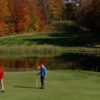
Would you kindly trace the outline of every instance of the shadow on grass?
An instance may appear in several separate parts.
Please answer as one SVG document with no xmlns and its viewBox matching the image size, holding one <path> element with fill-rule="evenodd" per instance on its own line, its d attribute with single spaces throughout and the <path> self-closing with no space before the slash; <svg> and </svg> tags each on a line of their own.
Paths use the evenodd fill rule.
<svg viewBox="0 0 100 100">
<path fill-rule="evenodd" d="M 26 86 L 18 85 L 14 85 L 15 88 L 25 88 L 36 89 L 41 89 L 38 87 L 34 87 Z"/>
<path fill-rule="evenodd" d="M 80 42 L 79 41 L 76 41 L 76 39 L 72 39 L 72 38 L 62 38 L 62 37 L 61 38 L 56 38 L 56 37 L 55 38 L 42 38 L 42 39 L 27 39 L 25 41 L 29 42 L 29 43 L 35 42 L 36 44 L 48 44 L 48 45 L 56 45 L 56 46 L 74 46 L 74 45 L 79 45 Z M 76 42 L 79 42 L 79 43 Z M 73 44 L 73 43 L 75 43 Z M 81 45 L 81 44 L 80 45 Z"/>
<path fill-rule="evenodd" d="M 100 38 L 99 37 L 95 37 L 90 35 L 85 36 L 83 35 L 68 35 L 70 36 L 65 37 L 67 36 L 63 37 L 55 37 L 45 38 L 31 39 L 33 38 L 28 39 L 24 39 L 24 41 L 25 41 L 29 44 L 30 44 L 34 43 L 38 45 L 39 44 L 45 44 L 50 45 L 63 46 L 61 47 L 66 46 L 73 46 L 71 47 L 76 46 L 92 46 L 96 44 L 100 44 Z"/>
</svg>

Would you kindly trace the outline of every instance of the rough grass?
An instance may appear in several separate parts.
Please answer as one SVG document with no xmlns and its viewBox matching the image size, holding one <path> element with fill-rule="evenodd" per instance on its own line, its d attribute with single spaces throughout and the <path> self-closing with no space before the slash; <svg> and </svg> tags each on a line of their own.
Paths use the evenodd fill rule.
<svg viewBox="0 0 100 100">
<path fill-rule="evenodd" d="M 41 57 L 52 57 L 61 55 L 67 53 L 72 53 L 85 54 L 89 54 L 100 55 L 100 48 L 92 48 L 88 47 L 90 48 L 84 47 L 66 47 L 68 48 L 64 47 L 60 47 L 51 45 L 35 45 L 31 46 L 0 46 L 0 58 L 7 57 L 5 58 L 10 57 L 36 57 L 34 56 Z"/>
<path fill-rule="evenodd" d="M 92 72 L 76 71 L 66 70 L 62 70 L 56 71 L 58 70 L 51 70 L 53 71 L 48 71 L 46 82 L 46 88 L 45 90 L 41 90 L 41 89 L 35 87 L 36 85 L 36 71 L 20 72 L 5 72 L 4 85 L 5 83 L 5 91 L 4 93 L 0 93 L 0 99 L 3 100 L 99 100 L 100 98 L 100 73 Z M 38 87 L 40 87 L 40 82 L 38 77 Z"/>
</svg>

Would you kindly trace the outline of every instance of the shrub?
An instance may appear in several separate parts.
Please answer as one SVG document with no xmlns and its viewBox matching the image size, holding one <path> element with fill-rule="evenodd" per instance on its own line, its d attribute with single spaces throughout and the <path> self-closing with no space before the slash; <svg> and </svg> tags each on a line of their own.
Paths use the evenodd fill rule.
<svg viewBox="0 0 100 100">
<path fill-rule="evenodd" d="M 75 21 L 68 20 L 70 21 L 54 21 L 51 23 L 52 27 L 55 31 L 66 32 L 71 32 L 78 31 L 79 30 L 79 26 L 77 25 Z"/>
</svg>

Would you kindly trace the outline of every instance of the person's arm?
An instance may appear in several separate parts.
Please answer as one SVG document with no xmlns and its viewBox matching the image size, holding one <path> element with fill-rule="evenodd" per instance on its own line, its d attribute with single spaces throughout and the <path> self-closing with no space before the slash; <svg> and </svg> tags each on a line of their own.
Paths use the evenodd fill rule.
<svg viewBox="0 0 100 100">
<path fill-rule="evenodd" d="M 1 77 L 2 80 L 4 76 L 4 71 L 2 69 L 1 74 L 0 78 Z"/>
<path fill-rule="evenodd" d="M 1 75 L 3 80 L 4 75 L 4 73 L 3 69 L 1 74 L 3 75 Z"/>
<path fill-rule="evenodd" d="M 44 77 L 46 78 L 47 71 L 45 67 L 44 72 Z"/>
<path fill-rule="evenodd" d="M 41 74 L 41 70 L 39 73 L 36 74 L 39 75 Z"/>
</svg>

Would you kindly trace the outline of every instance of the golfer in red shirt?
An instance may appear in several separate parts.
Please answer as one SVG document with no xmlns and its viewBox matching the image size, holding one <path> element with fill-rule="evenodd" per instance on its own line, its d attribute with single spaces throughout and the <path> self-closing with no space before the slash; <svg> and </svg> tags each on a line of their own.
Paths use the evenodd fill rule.
<svg viewBox="0 0 100 100">
<path fill-rule="evenodd" d="M 0 88 L 1 92 L 4 92 L 4 87 L 3 83 L 4 71 L 0 69 Z"/>
</svg>

